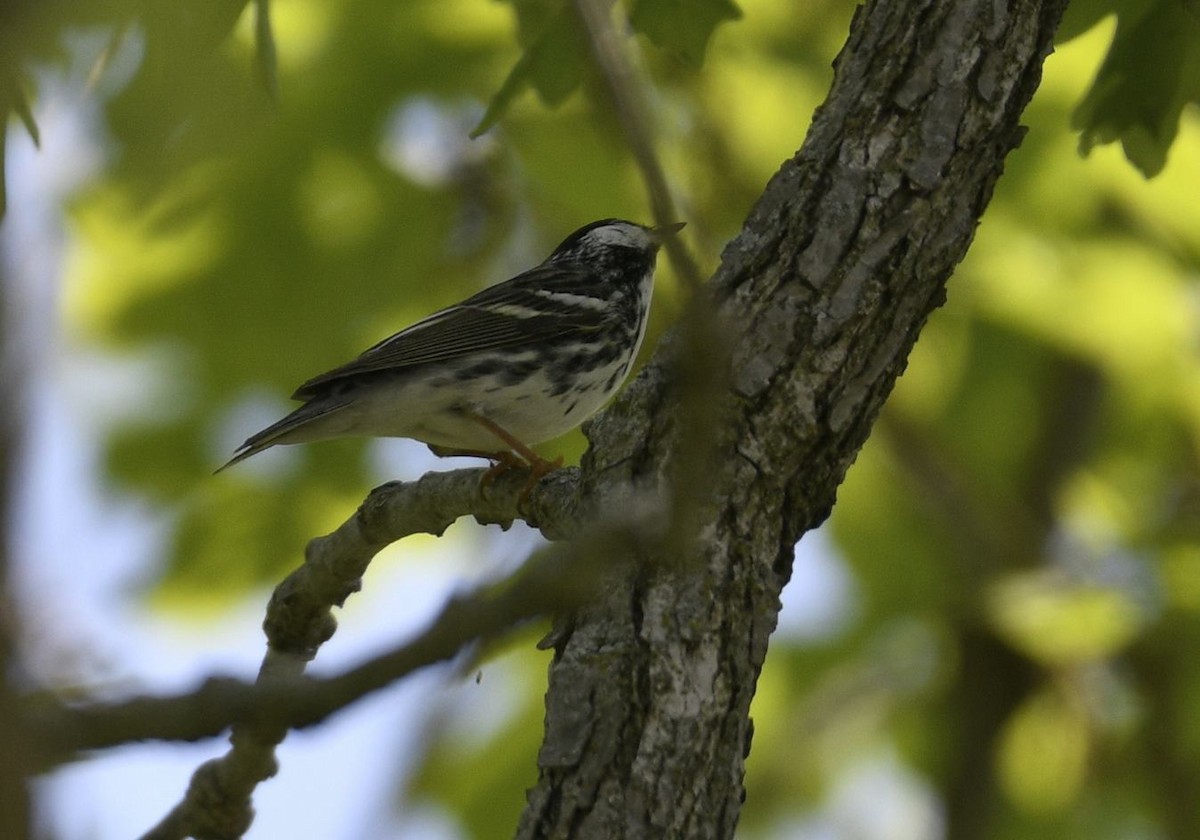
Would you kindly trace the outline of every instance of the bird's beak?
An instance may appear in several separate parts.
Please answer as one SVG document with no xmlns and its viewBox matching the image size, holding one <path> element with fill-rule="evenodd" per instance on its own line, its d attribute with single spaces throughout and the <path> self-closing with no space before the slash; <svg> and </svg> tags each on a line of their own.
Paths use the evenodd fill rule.
<svg viewBox="0 0 1200 840">
<path fill-rule="evenodd" d="M 650 227 L 649 231 L 657 242 L 661 243 L 671 236 L 675 234 L 685 226 L 686 222 L 676 222 L 651 228 Z"/>
</svg>

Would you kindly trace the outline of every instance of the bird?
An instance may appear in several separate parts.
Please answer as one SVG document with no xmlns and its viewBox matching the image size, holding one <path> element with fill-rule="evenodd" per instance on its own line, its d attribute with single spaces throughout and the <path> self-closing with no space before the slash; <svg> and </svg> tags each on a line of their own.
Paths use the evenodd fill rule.
<svg viewBox="0 0 1200 840">
<path fill-rule="evenodd" d="M 425 442 L 438 456 L 469 455 L 490 459 L 493 467 L 483 475 L 483 484 L 507 469 L 526 468 L 531 471 L 522 498 L 542 476 L 562 465 L 539 456 L 531 447 L 573 429 L 602 407 L 626 380 L 644 336 L 649 313 L 657 252 L 666 239 L 684 227 L 683 221 L 654 227 L 609 217 L 586 225 L 569 234 L 541 264 L 428 316 L 373 345 L 351 361 L 305 381 L 292 396 L 304 404 L 247 439 L 217 473 L 271 447 L 350 436 L 401 437 Z"/>
</svg>

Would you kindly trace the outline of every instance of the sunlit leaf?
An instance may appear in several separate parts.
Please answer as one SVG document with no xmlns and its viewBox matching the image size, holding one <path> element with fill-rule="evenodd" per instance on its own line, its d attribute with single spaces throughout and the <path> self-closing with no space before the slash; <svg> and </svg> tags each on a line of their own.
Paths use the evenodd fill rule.
<svg viewBox="0 0 1200 840">
<path fill-rule="evenodd" d="M 1083 706 L 1052 690 L 1045 690 L 1028 699 L 1005 726 L 997 760 L 1000 779 L 1004 790 L 1018 808 L 1033 814 L 1053 813 L 1068 809 L 1079 795 L 1084 779 L 1090 747 L 1089 730 Z"/>
<path fill-rule="evenodd" d="M 1112 588 L 1103 588 L 1093 585 L 1077 585 L 1062 581 L 1050 574 L 1031 573 L 1013 576 L 994 586 L 988 597 L 989 612 L 1000 633 L 1012 644 L 1045 664 L 1059 664 L 1085 661 L 1112 655 L 1128 644 L 1143 624 L 1136 605 L 1128 595 Z"/>
</svg>

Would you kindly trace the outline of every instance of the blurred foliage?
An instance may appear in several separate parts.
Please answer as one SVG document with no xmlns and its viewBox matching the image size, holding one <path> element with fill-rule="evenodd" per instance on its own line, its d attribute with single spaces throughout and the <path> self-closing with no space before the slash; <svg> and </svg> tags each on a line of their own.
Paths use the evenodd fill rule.
<svg viewBox="0 0 1200 840">
<path fill-rule="evenodd" d="M 520 93 L 532 87 L 547 106 L 556 107 L 578 89 L 589 70 L 588 47 L 577 21 L 577 14 L 570 0 L 511 0 L 517 20 L 517 40 L 523 53 L 492 99 L 478 126 L 471 133 L 477 136 L 493 127 L 503 116 Z M 740 9 L 728 0 L 633 0 L 628 21 L 632 30 L 646 34 L 650 40 L 697 68 L 702 65 L 707 45 L 715 29 L 722 21 L 740 18 Z"/>
<path fill-rule="evenodd" d="M 838 837 L 854 836 L 852 783 L 876 772 L 935 797 L 952 838 L 1200 837 L 1200 581 L 1200 312 L 1195 284 L 1200 273 L 1200 134 L 1194 5 L 1180 0 L 1076 0 L 1026 122 L 1032 130 L 1013 157 L 945 307 L 928 324 L 879 426 L 849 476 L 828 529 L 855 596 L 844 622 L 822 635 L 778 634 L 758 689 L 742 836 L 767 838 L 827 827 Z M 214 479 L 209 474 L 246 435 L 285 411 L 291 388 L 417 317 L 540 260 L 569 229 L 600 216 L 647 217 L 641 185 L 609 115 L 586 99 L 585 69 L 562 3 L 527 0 L 276 0 L 272 2 L 115 0 L 92 4 L 18 4 L 8 11 L 2 82 L 28 78 L 12 55 L 49 63 L 88 49 L 95 96 L 105 97 L 110 164 L 72 206 L 75 241 L 64 300 L 74 351 L 119 354 L 151 371 L 136 393 L 115 392 L 106 467 L 111 481 L 173 516 L 175 540 L 160 585 L 177 600 L 229 597 L 294 565 L 306 539 L 344 518 L 373 482 L 389 477 L 395 445 L 346 441 L 272 451 Z M 793 153 L 832 77 L 829 69 L 854 9 L 848 0 L 749 3 L 736 26 L 732 2 L 631 2 L 665 163 L 689 220 L 688 232 L 709 268 L 780 161 Z M 523 654 L 495 682 L 518 687 L 503 716 L 476 738 L 460 737 L 479 706 L 447 708 L 414 790 L 458 814 L 474 837 L 507 836 L 532 769 L 541 720 L 542 659 Z M 663 267 L 647 351 L 679 305 L 672 274 Z M 1141 170 L 1162 175 L 1148 184 L 1108 145 L 1081 161 L 1067 126 L 1073 113 L 1085 148 L 1117 140 Z M 573 457 L 583 445 L 578 433 L 550 447 Z M 478 140 L 467 134 L 490 115 L 500 120 Z M 90 37 L 63 40 L 63 25 Z M 795 587 L 814 585 L 799 567 Z"/>
<path fill-rule="evenodd" d="M 703 64 L 708 44 L 716 27 L 723 21 L 741 19 L 742 13 L 738 6 L 730 0 L 633 0 L 629 15 L 629 21 L 634 30 L 645 34 L 654 43 L 674 53 L 693 67 L 700 68 Z"/>
<path fill-rule="evenodd" d="M 534 649 L 547 628 L 539 626 L 538 633 L 519 633 L 473 671 L 473 679 L 465 680 L 426 728 L 426 758 L 405 791 L 405 800 L 448 810 L 469 838 L 511 837 L 525 804 L 525 792 L 537 782 L 536 755 L 541 739 L 544 712 L 540 692 L 528 689 L 543 683 L 551 653 Z M 401 813 L 407 802 L 401 802 Z"/>
</svg>

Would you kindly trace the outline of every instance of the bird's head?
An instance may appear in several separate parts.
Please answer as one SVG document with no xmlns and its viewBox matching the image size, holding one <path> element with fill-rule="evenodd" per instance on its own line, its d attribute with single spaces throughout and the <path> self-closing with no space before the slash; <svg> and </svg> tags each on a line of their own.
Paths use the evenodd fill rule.
<svg viewBox="0 0 1200 840">
<path fill-rule="evenodd" d="M 681 222 L 655 227 L 649 227 L 618 219 L 605 219 L 588 224 L 569 235 L 555 250 L 548 261 L 575 261 L 591 263 L 606 262 L 621 259 L 652 259 L 665 238 L 679 231 L 685 224 Z"/>
</svg>

